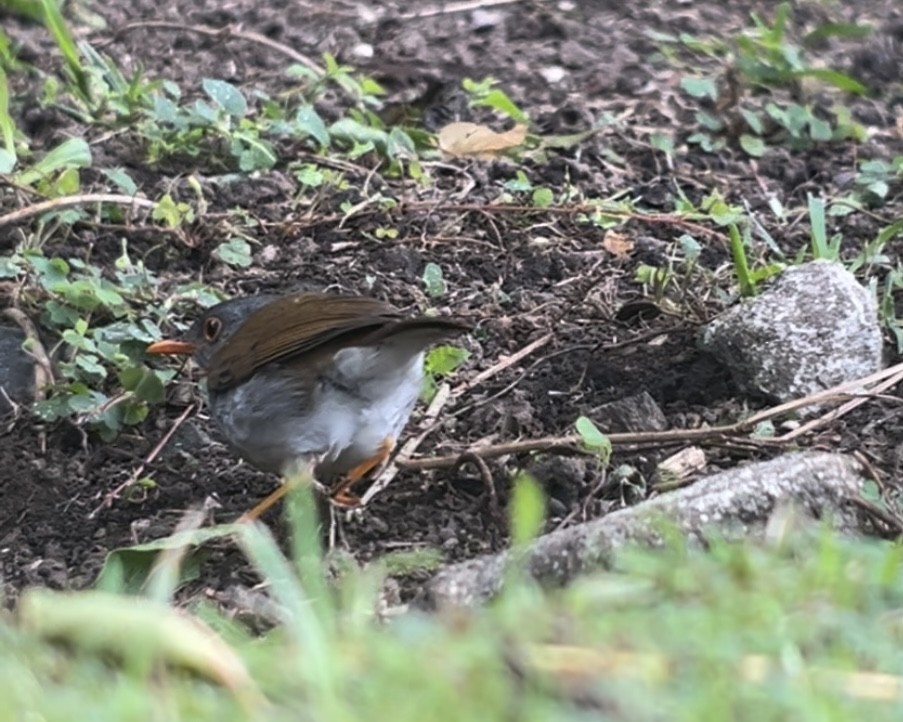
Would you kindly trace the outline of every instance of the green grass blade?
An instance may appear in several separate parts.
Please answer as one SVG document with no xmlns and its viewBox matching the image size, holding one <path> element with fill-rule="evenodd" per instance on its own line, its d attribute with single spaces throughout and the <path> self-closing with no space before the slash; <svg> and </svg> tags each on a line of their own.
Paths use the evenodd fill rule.
<svg viewBox="0 0 903 722">
<path fill-rule="evenodd" d="M 825 204 L 824 199 L 808 194 L 808 209 L 810 218 L 811 234 L 811 241 L 813 258 L 818 259 L 827 259 L 831 257 L 826 230 Z"/>
<path fill-rule="evenodd" d="M 9 173 L 15 165 L 17 159 L 15 147 L 15 126 L 9 111 L 9 88 L 6 75 L 2 67 L 0 67 L 0 136 L 3 142 L 3 147 L 0 151 L 0 173 Z"/>
<path fill-rule="evenodd" d="M 91 96 L 87 75 L 82 65 L 75 40 L 63 16 L 59 6 L 54 0 L 42 0 L 45 25 L 52 35 L 65 60 L 66 64 L 73 76 L 81 92 L 86 100 L 90 100 Z"/>
<path fill-rule="evenodd" d="M 72 168 L 80 168 L 90 166 L 92 159 L 90 148 L 82 138 L 70 138 L 53 149 L 37 162 L 17 176 L 17 182 L 23 185 L 30 185 L 53 174 L 57 171 Z"/>
<path fill-rule="evenodd" d="M 737 276 L 739 288 L 742 296 L 750 297 L 756 294 L 756 284 L 750 272 L 744 241 L 736 224 L 729 225 L 729 233 L 731 253 L 735 272 Z"/>
</svg>

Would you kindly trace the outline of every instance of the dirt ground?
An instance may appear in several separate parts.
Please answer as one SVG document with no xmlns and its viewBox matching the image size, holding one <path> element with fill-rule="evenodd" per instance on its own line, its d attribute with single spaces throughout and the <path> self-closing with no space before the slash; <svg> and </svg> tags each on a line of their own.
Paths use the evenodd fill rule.
<svg viewBox="0 0 903 722">
<path fill-rule="evenodd" d="M 724 36 L 748 25 L 753 9 L 769 17 L 775 3 L 581 0 L 474 5 L 475 10 L 448 12 L 455 3 L 401 2 L 141 1 L 93 7 L 109 27 L 83 33 L 118 62 L 200 94 L 200 78 L 213 77 L 276 94 L 286 85 L 286 58 L 263 44 L 193 32 L 191 28 L 232 26 L 261 34 L 315 58 L 327 50 L 382 81 L 394 101 L 416 102 L 438 87 L 491 74 L 514 100 L 553 133 L 580 131 L 605 114 L 616 120 L 593 138 L 543 164 L 454 162 L 432 168 L 438 183 L 427 189 L 399 182 L 391 191 L 419 204 L 378 219 L 363 213 L 343 223 L 339 203 L 362 200 L 357 189 L 326 201 L 314 216 L 294 200 L 295 180 L 278 167 L 246 183 L 223 183 L 221 162 L 205 158 L 171 159 L 151 168 L 128 133 L 90 137 L 96 166 L 124 166 L 151 198 L 168 191 L 191 202 L 186 175 L 201 179 L 209 206 L 184 243 L 146 228 L 127 232 L 132 251 L 173 284 L 197 278 L 234 294 L 313 287 L 371 293 L 402 307 L 431 306 L 473 319 L 478 329 L 466 342 L 472 357 L 451 383 L 455 387 L 548 334 L 535 352 L 451 400 L 417 452 L 423 456 L 459 451 L 474 443 L 570 434 L 578 415 L 594 416 L 602 405 L 646 391 L 659 404 L 673 429 L 728 422 L 765 402 L 739 397 L 720 367 L 694 350 L 698 325 L 720 309 L 712 289 L 696 289 L 700 302 L 693 318 L 664 312 L 647 301 L 633 275 L 639 263 L 666 265 L 672 242 L 687 231 L 679 225 L 631 223 L 622 229 L 636 245 L 629 258 L 618 259 L 603 248 L 604 231 L 566 214 L 494 214 L 474 209 L 521 169 L 534 183 L 562 191 L 570 183 L 589 197 L 623 195 L 652 211 L 670 211 L 679 192 L 697 201 L 714 189 L 755 211 L 789 253 L 809 238 L 805 223 L 780 226 L 766 210 L 772 197 L 789 207 L 804 207 L 807 192 L 839 194 L 862 158 L 890 158 L 903 153 L 903 142 L 890 140 L 903 97 L 885 76 L 895 62 L 903 67 L 903 18 L 895 0 L 860 3 L 795 3 L 795 21 L 809 29 L 829 19 L 872 23 L 887 42 L 831 41 L 817 57 L 875 87 L 873 95 L 849 102 L 860 122 L 879 130 L 879 141 L 834 143 L 803 152 L 777 148 L 756 161 L 731 148 L 711 156 L 681 142 L 692 129 L 693 104 L 679 89 L 680 74 L 662 58 L 650 32 Z M 158 485 L 140 494 L 129 494 L 93 515 L 105 493 L 127 479 L 177 419 L 195 388 L 181 383 L 143 426 L 106 445 L 64 425 L 42 427 L 23 415 L 9 421 L 0 442 L 0 577 L 8 601 L 28 583 L 75 589 L 91 584 L 109 550 L 168 534 L 185 510 L 208 501 L 214 521 L 232 520 L 271 490 L 276 480 L 237 462 L 202 416 L 188 420 L 148 471 Z M 362 562 L 392 551 L 433 547 L 449 562 L 500 549 L 506 544 L 506 530 L 479 469 L 467 463 L 456 471 L 402 472 L 364 511 L 338 518 L 336 543 Z M 516 469 L 530 468 L 547 488 L 551 528 L 582 521 L 649 496 L 653 489 L 605 479 L 592 456 L 516 455 L 488 465 L 502 510 Z M 898 450 L 903 439 L 899 405 L 877 400 L 804 442 L 809 447 L 862 452 L 889 485 L 900 483 Z M 222 239 L 224 213 L 241 208 L 257 221 L 254 265 L 241 272 L 214 261 L 209 253 Z M 256 579 L 239 553 L 224 546 L 213 552 L 187 594 L 223 595 Z M 61 113 L 39 107 L 36 89 L 20 87 L 25 132 L 49 146 L 80 129 Z M 58 252 L 115 258 L 122 228 L 77 226 Z M 4 25 L 29 61 L 50 69 L 56 58 L 42 29 L 11 19 Z M 836 222 L 850 248 L 859 247 L 903 207 L 898 199 L 873 217 L 858 214 Z M 420 277 L 429 261 L 442 267 L 449 292 L 438 301 L 426 297 Z M 668 450 L 616 452 L 612 465 L 631 464 L 646 474 Z M 710 470 L 773 452 L 709 448 Z M 703 237 L 702 266 L 716 273 L 730 260 L 722 243 Z M 649 142 L 656 131 L 676 138 L 673 168 Z M 371 167 L 342 164 L 353 190 L 364 186 Z M 400 232 L 396 239 L 375 238 L 373 224 L 390 222 Z M 168 20 L 176 26 L 121 29 L 130 22 Z M 422 575 L 405 578 L 403 596 L 415 594 Z M 417 434 L 422 407 L 407 430 Z M 278 528 L 281 517 L 272 511 L 265 519 Z"/>
</svg>

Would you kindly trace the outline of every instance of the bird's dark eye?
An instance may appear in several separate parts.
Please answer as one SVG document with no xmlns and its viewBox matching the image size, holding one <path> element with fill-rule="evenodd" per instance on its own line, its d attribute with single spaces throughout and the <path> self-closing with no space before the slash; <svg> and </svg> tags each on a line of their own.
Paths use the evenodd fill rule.
<svg viewBox="0 0 903 722">
<path fill-rule="evenodd" d="M 216 341 L 222 329 L 222 323 L 218 317 L 211 317 L 205 320 L 203 329 L 205 340 L 209 342 L 213 342 Z"/>
</svg>

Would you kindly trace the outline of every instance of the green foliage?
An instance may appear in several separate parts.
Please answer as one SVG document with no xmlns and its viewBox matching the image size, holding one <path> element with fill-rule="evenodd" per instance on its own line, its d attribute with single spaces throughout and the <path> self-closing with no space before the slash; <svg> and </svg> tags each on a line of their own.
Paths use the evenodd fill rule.
<svg viewBox="0 0 903 722">
<path fill-rule="evenodd" d="M 447 287 L 441 267 L 437 263 L 430 262 L 425 265 L 422 279 L 428 295 L 432 298 L 439 298 L 447 293 Z"/>
<path fill-rule="evenodd" d="M 470 358 L 470 352 L 462 347 L 451 345 L 437 345 L 426 354 L 425 369 L 426 373 L 423 388 L 421 392 L 421 398 L 428 402 L 432 400 L 438 388 L 438 382 L 444 377 L 450 376 L 463 364 Z"/>
<path fill-rule="evenodd" d="M 486 107 L 514 120 L 519 123 L 528 123 L 528 118 L 525 112 L 513 102 L 509 96 L 497 86 L 498 81 L 491 77 L 487 77 L 480 81 L 475 81 L 466 77 L 462 82 L 462 87 L 469 96 L 471 105 L 475 107 Z"/>
<path fill-rule="evenodd" d="M 773 21 L 769 23 L 756 14 L 752 14 L 753 26 L 734 35 L 728 41 L 659 37 L 659 42 L 678 42 L 719 60 L 719 70 L 710 74 L 684 76 L 681 81 L 682 90 L 714 110 L 702 108 L 696 112 L 697 129 L 686 140 L 707 152 L 718 152 L 733 140 L 750 156 L 761 157 L 771 145 L 786 145 L 793 149 L 806 149 L 818 144 L 851 138 L 860 141 L 865 140 L 865 129 L 854 121 L 848 108 L 840 104 L 826 109 L 802 101 L 806 94 L 805 81 L 817 81 L 845 93 L 863 94 L 867 89 L 856 80 L 836 70 L 816 66 L 807 60 L 805 49 L 791 40 L 788 33 L 791 9 L 790 3 L 783 3 L 777 7 Z M 859 36 L 868 29 L 831 22 L 809 34 L 808 40 L 833 36 Z"/>
<path fill-rule="evenodd" d="M 587 449 L 594 452 L 607 464 L 610 460 L 612 452 L 612 444 L 608 438 L 595 424 L 592 420 L 585 416 L 579 416 L 575 423 L 576 432 L 580 435 L 583 444 Z"/>
<path fill-rule="evenodd" d="M 704 554 L 672 541 L 655 550 L 625 549 L 612 559 L 613 571 L 590 573 L 563 590 L 540 592 L 521 574 L 510 574 L 502 597 L 484 608 L 430 615 L 409 611 L 383 622 L 374 617 L 385 569 L 378 563 L 326 583 L 312 496 L 302 491 L 290 498 L 291 556 L 286 558 L 264 525 L 239 525 L 230 531 L 261 577 L 272 600 L 274 630 L 259 638 L 209 605 L 197 604 L 177 615 L 159 601 L 92 592 L 27 594 L 18 621 L 7 615 L 0 622 L 0 695 L 13 718 L 69 719 L 74 708 L 85 718 L 107 720 L 140 718 L 245 720 L 356 719 L 367 717 L 405 722 L 440 716 L 448 720 L 586 720 L 588 705 L 617 709 L 619 719 L 660 720 L 664 709 L 673 721 L 745 719 L 753 709 L 758 719 L 861 719 L 890 722 L 899 716 L 897 671 L 901 665 L 899 609 L 903 601 L 903 556 L 898 545 L 842 538 L 832 531 L 795 536 L 775 547 L 729 544 L 710 539 Z M 516 483 L 511 511 L 520 551 L 542 526 L 542 493 L 525 477 Z"/>
<path fill-rule="evenodd" d="M 879 206 L 892 199 L 893 193 L 903 188 L 903 154 L 887 160 L 873 159 L 860 161 L 854 181 L 854 190 L 844 197 L 834 199 L 828 211 L 831 216 L 842 216 L 856 211 Z"/>
<path fill-rule="evenodd" d="M 811 234 L 811 248 L 813 260 L 829 260 L 836 261 L 840 260 L 840 253 L 842 242 L 842 234 L 836 233 L 829 240 L 827 235 L 825 209 L 826 205 L 824 199 L 808 194 L 808 206 Z"/>
<path fill-rule="evenodd" d="M 0 139 L 4 145 L 0 149 L 0 173 L 10 173 L 16 164 L 17 156 L 15 144 L 15 125 L 9 111 L 9 87 L 6 74 L 2 66 L 0 66 Z"/>
<path fill-rule="evenodd" d="M 165 382 L 172 377 L 172 372 L 149 369 L 143 362 L 145 345 L 160 338 L 158 326 L 169 306 L 157 300 L 157 279 L 143 264 L 131 260 L 123 243 L 123 250 L 109 276 L 98 267 L 76 258 L 47 257 L 40 249 L 28 248 L 0 258 L 0 278 L 14 278 L 26 286 L 26 300 L 41 308 L 41 326 L 56 335 L 61 356 L 58 360 L 56 382 L 46 390 L 48 398 L 35 404 L 34 412 L 47 422 L 69 417 L 109 440 L 124 427 L 142 422 L 150 405 L 162 401 Z M 185 294 L 196 294 L 198 290 L 184 289 Z"/>
<path fill-rule="evenodd" d="M 545 500 L 541 487 L 530 475 L 521 473 L 514 479 L 512 495 L 510 506 L 510 521 L 512 544 L 516 549 L 523 550 L 527 544 L 535 539 L 542 531 L 546 515 Z"/>
</svg>

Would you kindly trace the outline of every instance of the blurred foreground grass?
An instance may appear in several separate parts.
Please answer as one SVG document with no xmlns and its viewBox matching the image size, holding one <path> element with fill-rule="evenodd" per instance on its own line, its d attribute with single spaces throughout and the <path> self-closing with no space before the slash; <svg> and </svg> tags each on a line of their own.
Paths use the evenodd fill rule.
<svg viewBox="0 0 903 722">
<path fill-rule="evenodd" d="M 320 604 L 290 598 L 301 589 L 295 566 L 269 566 L 271 590 L 285 610 L 285 623 L 263 638 L 254 638 L 229 621 L 200 610 L 220 635 L 195 674 L 186 672 L 169 646 L 194 643 L 185 630 L 161 622 L 167 614 L 134 615 L 138 599 L 112 595 L 97 598 L 76 614 L 77 628 L 61 634 L 66 643 L 48 643 L 46 624 L 6 618 L 0 629 L 0 719 L 21 720 L 358 720 L 571 720 L 593 719 L 666 720 L 900 720 L 903 688 L 900 681 L 903 593 L 900 549 L 887 543 L 846 541 L 824 533 L 782 549 L 718 545 L 705 554 L 676 549 L 625 553 L 617 571 L 589 577 L 562 591 L 544 592 L 525 582 L 510 585 L 505 595 L 486 609 L 428 614 L 410 613 L 378 623 L 370 614 L 375 578 L 358 577 L 337 601 Z M 276 549 L 265 530 L 253 529 L 246 544 L 257 563 Z M 50 616 L 79 604 L 77 596 L 56 595 L 41 598 Z M 107 636 L 101 647 L 87 642 L 92 629 Z M 233 662 L 249 674 L 230 677 Z M 158 649 L 152 640 L 175 636 Z"/>
<path fill-rule="evenodd" d="M 705 554 L 676 547 L 623 553 L 617 570 L 588 577 L 563 590 L 543 591 L 527 581 L 515 581 L 492 605 L 476 611 L 449 610 L 432 615 L 411 612 L 380 621 L 372 615 L 381 578 L 379 570 L 348 575 L 337 590 L 325 588 L 318 555 L 299 552 L 315 539 L 295 512 L 297 563 L 284 558 L 265 528 L 248 526 L 238 541 L 281 607 L 284 622 L 264 637 L 254 637 L 210 608 L 196 606 L 191 617 L 173 612 L 164 601 L 93 592 L 76 595 L 26 592 L 17 614 L 0 623 L 0 720 L 321 720 L 331 722 L 350 720 L 693 720 L 900 720 L 903 693 L 903 614 L 903 560 L 900 548 L 884 542 L 844 540 L 826 531 L 784 543 L 781 548 L 716 544 Z"/>
</svg>

